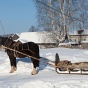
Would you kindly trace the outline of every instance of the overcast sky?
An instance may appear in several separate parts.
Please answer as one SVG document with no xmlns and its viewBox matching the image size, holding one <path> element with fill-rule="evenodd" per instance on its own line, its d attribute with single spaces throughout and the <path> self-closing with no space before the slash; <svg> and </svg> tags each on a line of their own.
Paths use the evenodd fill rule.
<svg viewBox="0 0 88 88">
<path fill-rule="evenodd" d="M 30 26 L 35 25 L 36 27 L 37 23 L 37 17 L 35 3 L 34 4 L 33 0 L 0 0 L 0 22 L 1 20 L 0 25 L 0 35 L 3 34 L 4 34 L 3 29 L 4 27 L 5 33 L 6 34 L 19 33 L 23 32 L 27 32 L 29 30 Z M 3 26 L 3 27 L 2 29 L 1 22 Z"/>
</svg>

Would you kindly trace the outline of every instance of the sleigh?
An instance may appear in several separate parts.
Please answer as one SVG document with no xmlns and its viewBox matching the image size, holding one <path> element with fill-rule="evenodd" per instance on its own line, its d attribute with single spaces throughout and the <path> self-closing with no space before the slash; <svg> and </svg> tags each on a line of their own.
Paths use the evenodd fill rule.
<svg viewBox="0 0 88 88">
<path fill-rule="evenodd" d="M 88 76 L 88 62 L 82 62 L 72 63 L 72 62 L 67 60 L 61 61 L 60 60 L 59 56 L 56 52 L 55 61 L 55 69 L 57 73 L 62 74 L 78 74 L 76 73 L 81 74 L 87 74 Z"/>
</svg>

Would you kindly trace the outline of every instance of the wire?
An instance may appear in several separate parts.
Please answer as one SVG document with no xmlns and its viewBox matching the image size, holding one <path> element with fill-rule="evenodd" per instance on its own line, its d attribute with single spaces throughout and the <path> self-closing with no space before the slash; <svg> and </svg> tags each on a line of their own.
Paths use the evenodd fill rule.
<svg viewBox="0 0 88 88">
<path fill-rule="evenodd" d="M 1 21 L 0 19 L 0 23 L 4 34 L 5 36 L 5 31 Z"/>
<path fill-rule="evenodd" d="M 47 5 L 44 3 L 38 0 L 35 0 L 38 2 L 44 5 L 49 8 L 53 9 L 53 10 L 66 16 L 69 17 L 68 15 L 62 13 L 61 11 L 49 6 L 50 5 Z M 71 17 L 75 20 L 81 21 L 81 20 L 74 17 Z"/>
<path fill-rule="evenodd" d="M 52 9 L 58 12 L 60 11 L 56 9 L 52 7 L 51 7 L 48 5 L 47 5 L 44 3 L 38 0 L 35 0 L 38 2 L 46 6 L 47 7 Z"/>
</svg>

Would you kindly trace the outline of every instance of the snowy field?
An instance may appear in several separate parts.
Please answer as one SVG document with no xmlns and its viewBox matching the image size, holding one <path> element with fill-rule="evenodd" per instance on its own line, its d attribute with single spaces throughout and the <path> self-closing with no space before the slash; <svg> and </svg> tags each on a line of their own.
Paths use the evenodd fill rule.
<svg viewBox="0 0 88 88">
<path fill-rule="evenodd" d="M 32 64 L 30 59 L 28 58 L 21 58 L 23 59 L 18 58 L 17 61 L 17 71 L 14 73 L 9 73 L 10 69 L 10 64 L 9 59 L 7 55 L 4 51 L 1 50 L 0 53 L 0 88 L 88 88 L 88 75 L 84 75 L 70 74 L 57 74 L 55 71 L 54 67 L 50 66 L 44 63 L 49 61 L 43 60 L 44 61 L 46 62 L 40 62 L 40 65 L 38 74 L 34 75 L 31 75 L 32 68 Z M 60 57 L 61 60 L 69 60 L 73 62 L 78 62 L 87 61 L 88 63 L 88 50 L 73 49 L 63 48 L 52 48 L 50 49 L 41 49 L 40 51 L 40 55 L 41 57 L 45 57 L 50 60 L 53 61 L 55 61 L 55 54 L 58 53 Z M 42 60 L 42 58 L 40 59 Z"/>
</svg>

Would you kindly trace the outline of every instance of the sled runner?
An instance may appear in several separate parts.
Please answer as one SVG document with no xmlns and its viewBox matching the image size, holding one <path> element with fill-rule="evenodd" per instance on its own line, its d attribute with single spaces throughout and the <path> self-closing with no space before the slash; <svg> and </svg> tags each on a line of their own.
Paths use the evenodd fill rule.
<svg viewBox="0 0 88 88">
<path fill-rule="evenodd" d="M 57 73 L 61 74 L 65 73 L 65 74 L 69 73 L 68 74 L 72 73 L 71 74 L 75 73 L 75 74 L 79 73 L 82 74 L 88 74 L 88 73 L 85 72 L 88 72 L 88 62 L 82 62 L 72 63 L 72 62 L 67 60 L 61 61 L 60 60 L 58 53 L 56 53 L 55 58 L 55 69 Z"/>
</svg>

